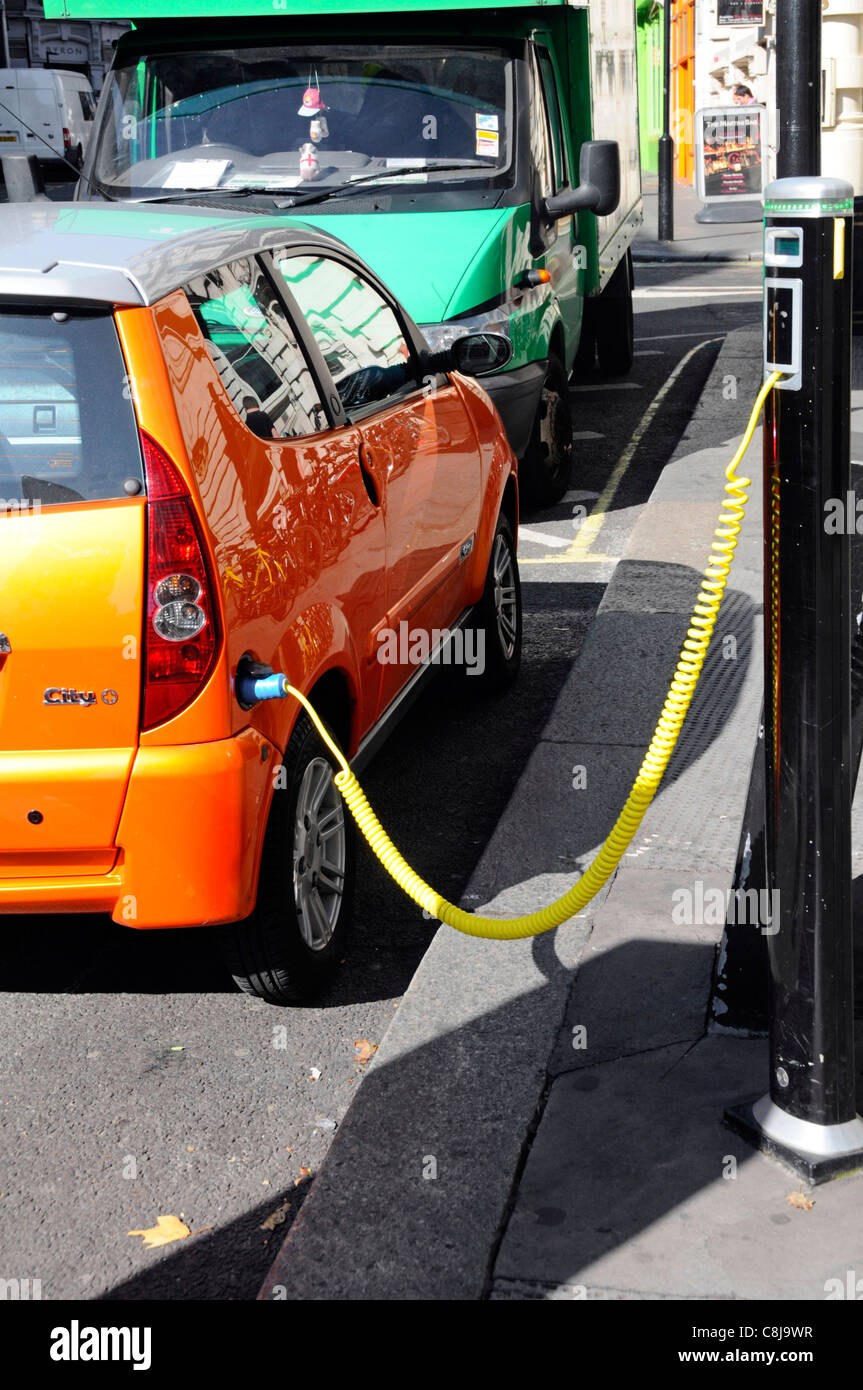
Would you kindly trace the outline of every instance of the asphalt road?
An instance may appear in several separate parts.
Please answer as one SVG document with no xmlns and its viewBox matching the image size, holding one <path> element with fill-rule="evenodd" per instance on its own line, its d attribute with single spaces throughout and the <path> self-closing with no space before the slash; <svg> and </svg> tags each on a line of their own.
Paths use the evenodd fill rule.
<svg viewBox="0 0 863 1390">
<path fill-rule="evenodd" d="M 337 983 L 312 1007 L 283 1011 L 238 994 L 222 968 L 209 930 L 139 934 L 96 917 L 5 917 L 0 941 L 0 1278 L 40 1279 L 43 1299 L 252 1299 L 363 1076 L 355 1041 L 379 1042 L 435 929 L 362 852 L 352 945 Z M 368 794 L 397 844 L 422 875 L 457 901 L 543 727 L 641 507 L 688 421 L 726 332 L 759 319 L 760 266 L 637 267 L 636 363 L 629 379 L 612 381 L 594 375 L 573 388 L 578 438 L 571 493 L 556 508 L 523 516 L 520 551 L 525 613 L 524 665 L 515 690 L 493 703 L 478 700 L 470 684 L 444 672 L 414 709 L 363 779 Z M 151 1228 L 163 1213 L 181 1217 L 194 1233 L 184 1242 L 151 1250 L 128 1231 Z M 176 853 L 182 835 L 165 807 L 165 853 Z"/>
</svg>

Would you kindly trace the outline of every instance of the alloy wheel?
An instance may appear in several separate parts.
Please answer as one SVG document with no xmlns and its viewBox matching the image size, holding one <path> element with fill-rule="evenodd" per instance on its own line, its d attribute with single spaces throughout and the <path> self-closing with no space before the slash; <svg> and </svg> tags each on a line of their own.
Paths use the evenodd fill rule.
<svg viewBox="0 0 863 1390">
<path fill-rule="evenodd" d="M 306 767 L 298 794 L 294 824 L 293 855 L 293 886 L 299 929 L 306 944 L 311 950 L 321 951 L 330 941 L 339 917 L 345 885 L 346 853 L 346 829 L 343 805 L 330 762 L 317 756 Z"/>
</svg>

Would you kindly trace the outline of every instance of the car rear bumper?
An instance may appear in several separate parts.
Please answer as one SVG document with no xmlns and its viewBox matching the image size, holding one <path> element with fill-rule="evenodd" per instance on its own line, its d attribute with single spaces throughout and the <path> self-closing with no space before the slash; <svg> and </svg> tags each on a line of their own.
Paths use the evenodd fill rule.
<svg viewBox="0 0 863 1390">
<path fill-rule="evenodd" d="M 501 417 L 513 450 L 518 458 L 523 457 L 528 446 L 547 368 L 547 360 L 543 359 L 512 370 L 481 378 L 481 385 L 491 397 Z"/>
<path fill-rule="evenodd" d="M 134 758 L 110 866 L 106 873 L 80 872 L 83 852 L 53 858 L 49 866 L 21 863 L 22 872 L 0 878 L 0 909 L 1 913 L 108 912 L 118 924 L 144 929 L 205 925 L 243 919 L 254 907 L 258 863 L 275 770 L 280 761 L 279 751 L 256 731 L 249 728 L 234 738 L 204 744 L 140 748 Z"/>
</svg>

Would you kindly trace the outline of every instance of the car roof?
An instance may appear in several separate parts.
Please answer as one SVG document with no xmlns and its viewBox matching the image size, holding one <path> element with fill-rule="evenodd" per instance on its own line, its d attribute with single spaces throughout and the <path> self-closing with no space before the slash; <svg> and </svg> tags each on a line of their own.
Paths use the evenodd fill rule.
<svg viewBox="0 0 863 1390">
<path fill-rule="evenodd" d="M 342 243 L 315 228 L 288 218 L 176 205 L 62 203 L 45 201 L 0 205 L 0 300 L 43 299 L 47 301 L 136 306 L 150 305 L 194 277 L 233 260 L 271 248 L 311 243 L 323 249 L 346 251 Z"/>
</svg>

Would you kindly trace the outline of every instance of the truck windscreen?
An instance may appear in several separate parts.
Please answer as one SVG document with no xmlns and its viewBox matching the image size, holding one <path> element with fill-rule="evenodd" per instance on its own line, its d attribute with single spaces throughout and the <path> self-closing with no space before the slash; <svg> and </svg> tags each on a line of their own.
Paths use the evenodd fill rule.
<svg viewBox="0 0 863 1390">
<path fill-rule="evenodd" d="M 112 71 L 98 129 L 93 174 L 97 189 L 108 197 L 142 197 L 198 190 L 285 192 L 343 186 L 410 167 L 415 172 L 393 179 L 388 188 L 416 193 L 416 184 L 497 179 L 511 161 L 511 60 L 505 51 L 395 44 L 372 47 L 357 46 L 209 48 L 136 56 Z"/>
</svg>

